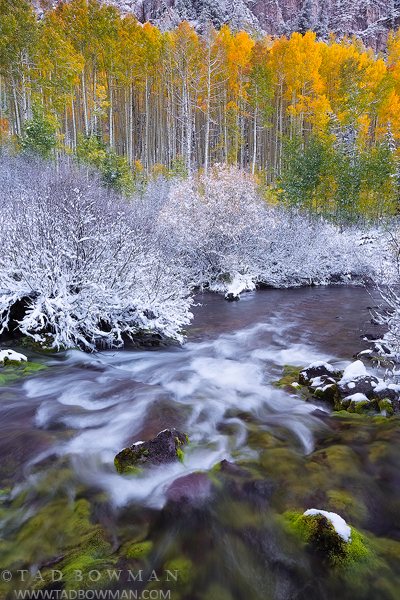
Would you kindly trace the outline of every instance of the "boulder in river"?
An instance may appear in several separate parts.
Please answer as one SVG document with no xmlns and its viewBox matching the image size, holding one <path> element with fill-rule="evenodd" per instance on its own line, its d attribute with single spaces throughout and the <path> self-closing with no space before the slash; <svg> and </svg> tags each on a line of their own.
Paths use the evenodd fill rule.
<svg viewBox="0 0 400 600">
<path fill-rule="evenodd" d="M 124 473 L 135 470 L 135 468 L 145 465 L 157 465 L 170 463 L 182 459 L 183 455 L 182 447 L 188 444 L 188 438 L 185 433 L 181 433 L 175 429 L 165 429 L 159 433 L 155 438 L 147 441 L 140 441 L 135 443 L 131 446 L 120 451 L 116 456 L 114 460 L 114 464 L 118 473 Z"/>
<path fill-rule="evenodd" d="M 313 379 L 318 378 L 323 376 L 331 378 L 336 377 L 340 377 L 341 371 L 328 363 L 322 361 L 318 361 L 311 364 L 299 373 L 299 383 L 303 385 L 309 385 Z"/>
<path fill-rule="evenodd" d="M 213 487 L 213 483 L 206 473 L 202 472 L 194 472 L 183 476 L 177 479 L 170 485 L 166 491 L 166 493 L 168 500 L 181 505 L 192 504 L 196 504 L 202 501 L 210 495 Z"/>
<path fill-rule="evenodd" d="M 312 550 L 323 559 L 327 559 L 330 565 L 334 567 L 345 567 L 356 562 L 366 562 L 370 554 L 370 552 L 365 542 L 365 538 L 354 528 L 348 525 L 341 516 L 335 513 L 317 509 L 309 509 L 303 514 L 296 512 L 289 512 L 284 515 L 286 519 L 290 524 L 294 532 L 302 539 L 309 544 Z"/>
</svg>

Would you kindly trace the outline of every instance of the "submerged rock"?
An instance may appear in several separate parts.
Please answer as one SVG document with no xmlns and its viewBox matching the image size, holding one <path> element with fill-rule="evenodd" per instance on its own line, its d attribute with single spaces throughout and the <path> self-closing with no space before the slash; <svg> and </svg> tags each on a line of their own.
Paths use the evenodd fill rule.
<svg viewBox="0 0 400 600">
<path fill-rule="evenodd" d="M 202 472 L 194 472 L 177 479 L 170 485 L 166 491 L 167 498 L 173 502 L 181 504 L 192 504 L 205 499 L 210 495 L 213 487 L 213 483 L 206 473 Z"/>
<path fill-rule="evenodd" d="M 175 429 L 169 430 L 167 429 L 162 431 L 153 439 L 146 441 L 140 441 L 135 443 L 130 447 L 124 449 L 117 454 L 114 460 L 114 464 L 118 473 L 124 473 L 134 471 L 135 467 L 139 467 L 148 464 L 157 465 L 170 463 L 183 458 L 183 452 L 181 447 L 187 445 L 189 440 L 185 433 L 181 433 Z"/>
</svg>

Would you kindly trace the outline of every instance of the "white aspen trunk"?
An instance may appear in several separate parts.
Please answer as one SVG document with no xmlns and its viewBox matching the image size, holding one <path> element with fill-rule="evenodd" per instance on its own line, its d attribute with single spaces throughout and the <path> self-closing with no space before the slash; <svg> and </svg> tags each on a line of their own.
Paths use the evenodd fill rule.
<svg viewBox="0 0 400 600">
<path fill-rule="evenodd" d="M 21 123 L 22 127 L 28 117 L 27 102 L 26 84 L 25 79 L 25 75 L 23 71 L 22 73 L 21 84 L 22 104 L 22 108 Z"/>
<path fill-rule="evenodd" d="M 227 122 L 226 113 L 225 111 L 224 128 L 224 136 L 225 156 L 225 162 L 228 163 L 228 139 Z M 226 91 L 224 94 L 224 105 L 226 109 Z"/>
<path fill-rule="evenodd" d="M 252 169 L 252 173 L 254 176 L 255 170 L 256 161 L 257 149 L 257 126 L 258 114 L 258 110 L 257 106 L 256 106 L 254 114 L 253 136 L 253 148 Z"/>
<path fill-rule="evenodd" d="M 149 172 L 149 142 L 149 108 L 148 85 L 148 77 L 146 72 L 145 85 L 145 152 L 144 150 L 145 158 L 145 168 L 147 175 Z"/>
<path fill-rule="evenodd" d="M 89 132 L 88 112 L 87 99 L 86 75 L 86 70 L 84 69 L 82 73 L 82 79 L 83 99 L 84 117 L 85 135 L 88 136 Z"/>
<path fill-rule="evenodd" d="M 109 98 L 110 102 L 109 111 L 109 143 L 112 149 L 113 147 L 114 149 L 114 125 L 113 121 L 114 117 L 113 102 L 113 92 L 112 79 L 113 78 L 109 77 Z"/>
<path fill-rule="evenodd" d="M 96 78 L 96 71 L 94 67 L 93 69 L 93 97 L 95 110 L 94 111 L 93 117 L 91 120 L 91 134 L 93 135 L 94 131 L 96 131 L 97 127 L 96 101 L 97 101 L 96 87 L 97 83 Z"/>
<path fill-rule="evenodd" d="M 191 100 L 188 93 L 187 117 L 186 136 L 186 143 L 187 165 L 188 173 L 191 174 L 191 149 L 192 127 L 192 109 Z"/>
<path fill-rule="evenodd" d="M 0 73 L 0 127 L 2 127 L 3 123 L 3 105 L 2 101 L 3 91 L 2 77 Z"/>
<path fill-rule="evenodd" d="M 72 117 L 73 133 L 73 137 L 72 148 L 75 149 L 76 147 L 77 135 L 76 128 L 75 111 L 74 106 L 74 102 L 73 95 L 71 95 L 71 109 Z"/>
<path fill-rule="evenodd" d="M 12 88 L 14 105 L 14 109 L 16 121 L 16 131 L 17 135 L 21 135 L 21 124 L 19 112 L 19 108 L 17 99 L 16 90 L 16 86 L 14 78 L 12 78 Z"/>
</svg>

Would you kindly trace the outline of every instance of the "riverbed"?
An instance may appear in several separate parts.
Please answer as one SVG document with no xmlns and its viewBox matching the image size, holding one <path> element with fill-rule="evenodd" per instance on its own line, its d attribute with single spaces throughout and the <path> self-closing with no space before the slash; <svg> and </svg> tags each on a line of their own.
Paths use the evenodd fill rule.
<svg viewBox="0 0 400 600">
<path fill-rule="evenodd" d="M 48 369 L 0 388 L 0 441 L 2 502 L 0 551 L 3 598 L 15 597 L 15 591 L 47 590 L 59 598 L 64 593 L 118 592 L 121 597 L 168 597 L 179 600 L 273 600 L 398 599 L 400 586 L 400 441 L 397 417 L 331 415 L 330 407 L 306 401 L 271 384 L 281 378 L 284 365 L 303 366 L 320 359 L 343 369 L 365 345 L 364 334 L 377 334 L 370 312 L 379 300 L 361 287 L 317 287 L 288 290 L 265 289 L 242 294 L 240 301 L 228 302 L 220 295 L 206 293 L 197 296 L 194 317 L 184 345 L 85 354 L 76 350 L 45 357 L 29 352 L 29 358 L 41 361 Z M 283 515 L 291 510 L 304 511 L 313 508 L 335 511 L 365 535 L 370 549 L 369 562 L 342 570 L 334 569 L 291 534 Z M 138 476 L 117 475 L 113 462 L 115 454 L 135 441 L 152 439 L 161 430 L 174 427 L 188 435 L 190 443 L 181 462 L 144 469 Z"/>
</svg>

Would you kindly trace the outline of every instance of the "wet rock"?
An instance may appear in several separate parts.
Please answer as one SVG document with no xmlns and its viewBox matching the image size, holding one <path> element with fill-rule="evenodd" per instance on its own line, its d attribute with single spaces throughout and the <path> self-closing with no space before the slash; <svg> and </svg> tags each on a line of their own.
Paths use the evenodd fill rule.
<svg viewBox="0 0 400 600">
<path fill-rule="evenodd" d="M 315 378 L 319 378 L 323 376 L 330 378 L 337 378 L 341 376 L 341 371 L 337 369 L 328 363 L 322 361 L 318 361 L 311 364 L 299 373 L 299 383 L 303 385 L 310 385 Z"/>
<path fill-rule="evenodd" d="M 363 394 L 369 399 L 372 399 L 376 397 L 375 389 L 380 381 L 375 376 L 369 375 L 359 375 L 350 380 L 342 380 L 338 382 L 337 387 L 338 392 L 341 398 L 343 399 L 347 397 L 358 393 Z"/>
<path fill-rule="evenodd" d="M 242 487 L 243 492 L 247 499 L 259 505 L 268 504 L 269 501 L 276 489 L 276 485 L 272 481 L 266 480 L 252 479 L 252 480 L 245 482 Z"/>
<path fill-rule="evenodd" d="M 309 390 L 313 392 L 313 397 L 317 398 L 320 400 L 325 401 L 334 406 L 335 398 L 337 394 L 337 388 L 335 379 L 330 376 L 326 375 L 322 375 L 311 379 L 309 386 Z"/>
<path fill-rule="evenodd" d="M 192 504 L 201 501 L 210 496 L 213 487 L 213 483 L 206 473 L 200 472 L 195 472 L 176 479 L 168 488 L 166 492 L 167 498 L 174 503 L 185 504 Z"/>
<path fill-rule="evenodd" d="M 366 544 L 366 540 L 354 527 L 348 526 L 340 516 L 334 513 L 312 509 L 307 511 L 302 515 L 293 511 L 284 514 L 285 519 L 289 522 L 294 531 L 306 542 L 309 544 L 311 549 L 323 559 L 328 559 L 330 566 L 339 567 L 345 567 L 350 564 L 357 562 L 364 563 L 369 559 L 370 552 Z"/>
<path fill-rule="evenodd" d="M 132 472 L 138 467 L 148 464 L 157 465 L 170 463 L 182 459 L 183 455 L 182 446 L 185 446 L 189 441 L 186 433 L 181 433 L 175 429 L 161 431 L 155 438 L 148 441 L 143 441 L 137 442 L 130 447 L 124 449 L 115 456 L 114 464 L 118 473 Z"/>
<path fill-rule="evenodd" d="M 392 408 L 392 412 L 396 413 L 400 413 L 400 385 L 392 384 L 380 384 L 375 391 L 375 397 L 380 401 L 387 401 L 391 404 Z"/>
<path fill-rule="evenodd" d="M 225 299 L 228 301 L 236 301 L 240 300 L 240 295 L 232 292 L 227 292 L 225 295 Z"/>
<path fill-rule="evenodd" d="M 236 477 L 247 477 L 251 474 L 249 471 L 239 466 L 224 459 L 219 465 L 221 472 Z"/>
<path fill-rule="evenodd" d="M 349 406 L 347 410 L 351 413 L 354 412 L 360 414 L 371 411 L 375 412 L 379 412 L 380 410 L 379 404 L 378 400 L 373 400 L 371 401 L 365 401 L 357 402 L 351 401 Z"/>
</svg>

